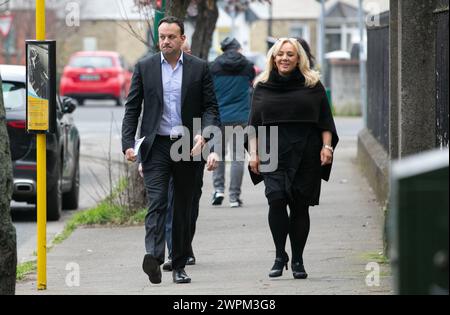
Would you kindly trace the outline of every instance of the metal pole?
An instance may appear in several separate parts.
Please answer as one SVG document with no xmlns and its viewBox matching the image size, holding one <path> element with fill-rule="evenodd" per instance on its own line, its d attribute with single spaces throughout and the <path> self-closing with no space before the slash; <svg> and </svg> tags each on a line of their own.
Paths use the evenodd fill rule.
<svg viewBox="0 0 450 315">
<path fill-rule="evenodd" d="M 320 25 L 319 46 L 320 51 L 319 53 L 319 57 L 322 76 L 322 80 L 325 85 L 326 81 L 326 72 L 325 51 L 325 0 L 321 0 L 321 7 L 320 22 L 319 20 Z"/>
<path fill-rule="evenodd" d="M 365 24 L 364 20 L 365 16 L 363 9 L 363 0 L 359 0 L 359 10 L 358 8 L 359 18 L 360 45 L 359 54 L 360 76 L 360 89 L 361 109 L 363 117 L 364 127 L 368 126 L 367 125 L 367 104 L 366 89 L 367 81 L 366 74 L 365 51 L 365 47 L 364 34 Z"/>
<path fill-rule="evenodd" d="M 46 192 L 47 188 L 46 177 L 46 134 L 36 134 L 37 150 L 37 290 L 46 290 L 47 286 L 46 267 L 46 254 L 46 235 L 47 207 Z M 45 40 L 45 0 L 36 0 L 36 40 Z"/>
<path fill-rule="evenodd" d="M 10 45 L 11 29 L 10 31 L 6 37 L 5 40 L 5 62 L 6 64 L 10 64 L 10 49 L 11 51 Z"/>
<path fill-rule="evenodd" d="M 269 6 L 269 12 L 268 29 L 268 35 L 269 37 L 273 37 L 273 3 L 274 2 L 270 1 Z"/>
<path fill-rule="evenodd" d="M 235 29 L 236 25 L 236 16 L 237 14 L 235 6 L 232 10 L 231 15 L 231 37 L 234 38 L 236 37 L 236 33 Z"/>
</svg>

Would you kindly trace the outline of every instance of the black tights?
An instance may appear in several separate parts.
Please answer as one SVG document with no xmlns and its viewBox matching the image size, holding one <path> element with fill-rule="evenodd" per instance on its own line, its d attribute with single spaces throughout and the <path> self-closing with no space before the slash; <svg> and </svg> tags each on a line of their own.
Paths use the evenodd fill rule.
<svg viewBox="0 0 450 315">
<path fill-rule="evenodd" d="M 289 234 L 292 252 L 292 261 L 303 263 L 303 251 L 306 243 L 310 228 L 309 206 L 307 204 L 293 203 L 289 203 L 290 213 L 288 217 L 287 208 L 288 201 L 284 199 L 277 199 L 269 203 L 269 223 L 276 249 L 276 257 L 285 257 L 285 248 L 287 236 Z"/>
</svg>

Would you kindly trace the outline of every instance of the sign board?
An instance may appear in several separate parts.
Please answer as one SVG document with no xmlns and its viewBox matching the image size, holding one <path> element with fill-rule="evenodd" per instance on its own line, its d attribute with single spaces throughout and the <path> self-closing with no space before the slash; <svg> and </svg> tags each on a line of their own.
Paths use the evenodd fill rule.
<svg viewBox="0 0 450 315">
<path fill-rule="evenodd" d="M 30 133 L 54 133 L 56 125 L 56 41 L 42 41 L 26 40 L 26 77 L 27 81 L 26 90 L 27 95 L 26 102 L 26 115 L 27 131 Z"/>
<path fill-rule="evenodd" d="M 4 15 L 0 15 L 0 34 L 4 37 L 6 38 L 8 35 L 10 31 L 12 24 L 13 19 L 13 15 L 11 14 L 6 14 Z"/>
</svg>

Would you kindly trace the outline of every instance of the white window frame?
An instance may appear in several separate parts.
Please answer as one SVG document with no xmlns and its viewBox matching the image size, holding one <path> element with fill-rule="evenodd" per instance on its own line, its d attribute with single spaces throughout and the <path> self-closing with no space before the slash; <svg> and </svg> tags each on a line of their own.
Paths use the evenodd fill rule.
<svg viewBox="0 0 450 315">
<path fill-rule="evenodd" d="M 289 27 L 289 37 L 292 37 L 293 35 L 292 33 L 293 29 L 299 29 L 299 28 L 303 29 L 304 36 L 301 37 L 309 43 L 310 43 L 310 28 L 308 24 L 304 23 L 292 23 Z M 297 36 L 296 34 L 295 36 Z"/>
</svg>

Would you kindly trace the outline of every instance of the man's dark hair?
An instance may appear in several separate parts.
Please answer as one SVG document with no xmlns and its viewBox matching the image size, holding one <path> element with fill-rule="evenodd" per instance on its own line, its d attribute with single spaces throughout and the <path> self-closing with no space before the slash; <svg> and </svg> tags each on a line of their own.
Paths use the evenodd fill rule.
<svg viewBox="0 0 450 315">
<path fill-rule="evenodd" d="M 177 24 L 178 25 L 180 29 L 181 35 L 184 35 L 184 24 L 182 20 L 176 17 L 172 16 L 167 16 L 160 20 L 160 21 L 158 24 L 158 28 L 163 23 L 173 24 Z"/>
</svg>

